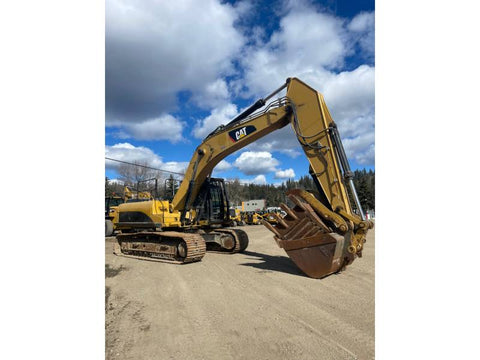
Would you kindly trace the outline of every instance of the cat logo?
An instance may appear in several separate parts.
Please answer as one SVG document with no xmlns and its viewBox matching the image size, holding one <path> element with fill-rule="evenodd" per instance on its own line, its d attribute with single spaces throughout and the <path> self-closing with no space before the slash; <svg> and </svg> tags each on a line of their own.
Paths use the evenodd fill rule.
<svg viewBox="0 0 480 360">
<path fill-rule="evenodd" d="M 250 125 L 244 127 L 233 130 L 228 133 L 230 137 L 233 142 L 237 142 L 239 140 L 257 130 L 256 129 L 254 126 Z"/>
</svg>

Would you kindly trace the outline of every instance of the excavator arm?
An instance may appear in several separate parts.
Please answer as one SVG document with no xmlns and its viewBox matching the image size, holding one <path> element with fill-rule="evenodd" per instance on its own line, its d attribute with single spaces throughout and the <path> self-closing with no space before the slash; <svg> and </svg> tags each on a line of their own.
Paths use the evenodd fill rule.
<svg viewBox="0 0 480 360">
<path fill-rule="evenodd" d="M 183 212 L 190 210 L 192 204 L 198 194 L 199 190 L 205 179 L 209 176 L 216 165 L 227 156 L 238 150 L 276 130 L 288 125 L 290 120 L 290 108 L 280 100 L 273 103 L 268 110 L 252 118 L 248 118 L 243 121 L 239 120 L 226 126 L 221 126 L 214 131 L 209 135 L 205 139 L 197 148 L 192 158 L 186 171 L 185 176 L 172 202 L 172 210 L 177 210 Z"/>
<path fill-rule="evenodd" d="M 266 222 L 264 223 L 275 235 L 277 243 L 307 275 L 318 278 L 340 270 L 353 261 L 362 251 L 368 229 L 373 228 L 373 224 L 365 218 L 352 181 L 352 176 L 336 125 L 332 119 L 322 95 L 312 88 L 296 78 L 289 78 L 284 85 L 265 98 L 261 99 L 226 125 L 221 125 L 205 138 L 197 148 L 186 171 L 185 176 L 171 204 L 171 210 L 180 211 L 182 224 L 186 226 L 186 214 L 191 207 L 203 183 L 218 163 L 227 156 L 276 130 L 290 124 L 310 164 L 309 170 L 317 187 L 317 196 L 303 190 L 291 190 L 287 194 L 295 206 L 291 208 L 280 204 L 287 214 L 284 218 L 278 217 L 278 224 L 274 227 Z M 286 95 L 269 103 L 263 111 L 255 112 L 265 105 L 267 101 L 287 87 Z M 357 214 L 355 214 L 350 203 L 348 191 L 354 201 Z"/>
</svg>

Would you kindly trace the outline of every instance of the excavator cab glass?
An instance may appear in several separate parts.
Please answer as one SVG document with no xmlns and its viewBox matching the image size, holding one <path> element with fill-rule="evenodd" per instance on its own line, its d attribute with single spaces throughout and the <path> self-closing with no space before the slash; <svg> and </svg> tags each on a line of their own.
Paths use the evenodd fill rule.
<svg viewBox="0 0 480 360">
<path fill-rule="evenodd" d="M 194 208 L 197 209 L 198 221 L 207 221 L 211 224 L 219 224 L 223 223 L 229 219 L 228 204 L 228 199 L 226 193 L 223 179 L 219 178 L 207 178 L 203 184 L 201 189 L 193 205 Z"/>
</svg>

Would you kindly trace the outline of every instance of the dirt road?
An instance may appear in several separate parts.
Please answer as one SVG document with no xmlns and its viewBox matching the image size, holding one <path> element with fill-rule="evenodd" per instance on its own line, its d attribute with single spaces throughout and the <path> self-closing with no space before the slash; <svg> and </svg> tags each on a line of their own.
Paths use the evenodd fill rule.
<svg viewBox="0 0 480 360">
<path fill-rule="evenodd" d="M 227 255 L 207 253 L 201 262 L 184 265 L 175 265 L 117 257 L 112 252 L 114 238 L 106 238 L 106 359 L 373 359 L 374 353 L 374 231 L 369 232 L 363 258 L 358 259 L 342 273 L 319 280 L 312 279 L 303 275 L 274 241 L 271 233 L 262 226 L 243 226 L 249 235 L 250 245 L 244 254 Z"/>
</svg>

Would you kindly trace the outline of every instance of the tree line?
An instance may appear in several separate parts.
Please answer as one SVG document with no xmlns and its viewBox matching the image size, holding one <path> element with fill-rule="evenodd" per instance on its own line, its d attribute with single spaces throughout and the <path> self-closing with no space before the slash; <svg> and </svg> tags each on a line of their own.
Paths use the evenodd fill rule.
<svg viewBox="0 0 480 360">
<path fill-rule="evenodd" d="M 105 179 L 105 197 L 118 196 L 123 196 L 124 190 L 124 185 L 129 186 L 131 190 L 144 192 L 148 191 L 154 196 L 159 198 L 171 200 L 172 196 L 176 191 L 181 181 L 181 176 L 170 174 L 149 168 L 149 164 L 146 162 L 136 162 L 132 164 L 121 164 L 116 170 L 120 182 L 113 182 L 106 178 Z"/>
<path fill-rule="evenodd" d="M 180 181 L 177 176 L 172 175 L 145 168 L 141 166 L 123 165 L 116 169 L 123 184 L 113 183 L 107 179 L 105 182 L 105 196 L 111 196 L 114 194 L 122 196 L 124 184 L 140 191 L 149 191 L 154 195 L 155 182 L 150 179 L 157 179 L 157 183 L 156 196 L 165 199 L 171 200 L 173 194 L 178 187 Z M 242 202 L 255 199 L 265 199 L 267 206 L 278 206 L 282 202 L 291 206 L 285 192 L 290 189 L 298 188 L 306 190 L 315 194 L 317 191 L 312 176 L 307 175 L 300 177 L 299 181 L 289 179 L 279 185 L 273 185 L 243 184 L 237 179 L 231 181 L 227 181 L 225 185 L 231 206 L 240 206 Z M 363 169 L 361 170 L 355 170 L 353 180 L 362 208 L 365 210 L 375 210 L 375 171 Z M 351 202 L 353 205 L 353 198 Z"/>
<path fill-rule="evenodd" d="M 252 184 L 242 184 L 237 180 L 226 183 L 226 188 L 230 203 L 235 206 L 241 205 L 242 201 L 246 201 L 256 199 L 265 199 L 267 206 L 278 206 L 281 202 L 291 205 L 285 194 L 287 190 L 297 188 L 306 190 L 315 194 L 317 190 L 313 180 L 311 176 L 306 175 L 297 180 L 287 180 L 280 185 L 274 185 L 268 184 L 264 185 Z M 364 170 L 355 170 L 353 180 L 361 205 L 364 210 L 375 210 L 375 172 L 371 170 L 362 169 Z M 353 203 L 353 198 L 350 202 Z"/>
</svg>

